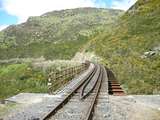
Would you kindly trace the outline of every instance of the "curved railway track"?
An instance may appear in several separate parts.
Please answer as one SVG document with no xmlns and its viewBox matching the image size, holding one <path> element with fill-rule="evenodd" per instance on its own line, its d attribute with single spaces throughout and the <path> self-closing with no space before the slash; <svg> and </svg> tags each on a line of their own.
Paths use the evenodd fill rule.
<svg viewBox="0 0 160 120">
<path fill-rule="evenodd" d="M 46 96 L 42 98 L 42 102 L 37 103 L 27 107 L 23 109 L 25 110 L 14 112 L 16 113 L 5 117 L 4 120 L 105 120 L 107 119 L 112 120 L 112 118 L 116 118 L 113 113 L 114 113 L 114 107 L 112 107 L 112 99 L 110 99 L 109 95 L 125 95 L 121 88 L 112 71 L 99 64 L 90 63 L 90 65 L 87 70 L 82 72 L 81 74 L 77 76 L 66 86 L 54 96 Z"/>
<path fill-rule="evenodd" d="M 66 95 L 62 101 L 53 108 L 53 110 L 52 110 L 44 116 L 43 116 L 42 120 L 76 120 L 91 120 L 96 118 L 96 109 L 95 111 L 98 100 L 99 99 L 103 96 L 98 94 L 104 94 L 107 100 L 109 100 L 108 97 L 108 85 L 109 87 L 108 81 L 108 77 L 106 69 L 102 66 L 97 64 L 94 64 L 94 66 L 92 70 L 74 87 L 70 93 Z"/>
<path fill-rule="evenodd" d="M 100 119 L 104 120 L 106 118 L 100 117 L 107 113 L 104 112 L 106 111 L 102 111 L 100 112 L 104 114 L 103 115 L 99 115 L 99 113 L 97 113 L 98 106 L 100 106 L 100 104 L 103 104 L 101 107 L 102 110 L 105 105 L 105 107 L 109 106 L 109 100 L 109 96 L 110 92 L 114 93 L 114 91 L 116 91 L 115 95 L 116 93 L 117 95 L 117 89 L 119 94 L 120 88 L 116 86 L 116 90 L 115 90 L 115 86 L 112 86 L 115 84 L 110 84 L 110 82 L 115 83 L 116 80 L 112 73 L 107 69 L 105 67 L 98 64 L 94 64 L 94 66 L 90 72 L 72 89 L 70 93 L 65 96 L 63 100 L 58 103 L 51 111 L 44 116 L 43 117 L 41 120 L 87 120 L 92 120 L 92 119 L 96 120 L 100 120 Z M 103 103 L 99 102 L 99 99 L 104 99 L 108 102 Z M 113 79 L 113 80 L 111 79 L 112 77 Z M 99 103 L 99 105 L 97 105 L 98 103 Z"/>
</svg>

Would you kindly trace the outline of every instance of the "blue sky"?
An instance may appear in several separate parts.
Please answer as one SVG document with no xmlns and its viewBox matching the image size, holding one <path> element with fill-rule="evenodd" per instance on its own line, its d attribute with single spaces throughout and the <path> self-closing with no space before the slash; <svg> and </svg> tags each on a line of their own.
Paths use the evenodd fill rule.
<svg viewBox="0 0 160 120">
<path fill-rule="evenodd" d="M 110 8 L 112 4 L 112 1 L 114 0 L 95 0 L 95 4 L 99 7 L 105 7 Z"/>
<path fill-rule="evenodd" d="M 9 14 L 4 10 L 0 10 L 0 25 L 7 24 L 16 24 L 18 22 L 18 18 L 15 16 Z"/>
<path fill-rule="evenodd" d="M 24 22 L 28 19 L 29 16 L 38 16 L 42 14 L 50 11 L 57 10 L 67 9 L 81 7 L 96 7 L 109 8 L 126 10 L 136 2 L 136 0 L 0 0 L 0 31 L 9 25 L 14 24 L 18 24 Z"/>
</svg>

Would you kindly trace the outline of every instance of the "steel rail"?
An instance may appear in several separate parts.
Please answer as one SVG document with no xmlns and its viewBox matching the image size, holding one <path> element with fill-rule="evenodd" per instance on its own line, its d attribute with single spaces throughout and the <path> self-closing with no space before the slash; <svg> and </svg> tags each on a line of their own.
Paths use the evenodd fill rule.
<svg viewBox="0 0 160 120">
<path fill-rule="evenodd" d="M 89 80 L 85 83 L 84 84 L 82 87 L 82 88 L 80 92 L 80 98 L 81 100 L 86 98 L 94 89 L 98 81 L 98 80 L 100 73 L 101 70 L 99 69 L 101 69 L 99 65 L 98 66 L 97 70 L 92 79 L 93 80 L 95 81 L 93 86 L 92 87 L 89 91 L 86 91 L 88 92 L 84 94 L 85 89 L 91 80 Z"/>
<path fill-rule="evenodd" d="M 84 120 L 92 120 L 93 115 L 96 102 L 97 102 L 97 98 L 101 87 L 101 85 L 103 78 L 103 74 L 104 72 L 102 68 L 100 67 L 101 68 L 100 71 L 98 79 L 97 77 L 98 81 L 95 87 L 96 93 L 92 101 L 91 102 L 91 106 L 90 106 L 87 114 Z"/>
<path fill-rule="evenodd" d="M 88 78 L 90 78 L 90 77 L 97 68 L 96 64 L 93 69 L 91 69 L 93 70 L 89 72 L 79 83 L 79 84 L 76 85 L 71 92 L 71 93 L 66 96 L 63 100 L 63 101 L 56 105 L 56 107 L 47 114 L 44 116 L 43 116 L 41 120 L 47 120 L 52 116 L 61 108 L 68 102 L 76 91 L 85 83 Z"/>
</svg>

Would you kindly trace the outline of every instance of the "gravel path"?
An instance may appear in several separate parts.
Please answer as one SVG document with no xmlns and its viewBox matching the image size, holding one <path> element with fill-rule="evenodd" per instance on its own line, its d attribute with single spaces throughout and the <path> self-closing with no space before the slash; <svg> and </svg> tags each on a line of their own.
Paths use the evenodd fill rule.
<svg viewBox="0 0 160 120">
<path fill-rule="evenodd" d="M 109 101 L 111 105 L 111 114 L 112 112 L 111 120 L 160 120 L 160 110 L 158 110 L 158 105 L 160 108 L 160 100 L 158 103 L 158 101 L 160 98 L 160 96 L 147 96 L 148 95 L 144 96 L 111 96 L 109 97 Z M 149 105 L 154 104 L 155 104 L 156 108 L 155 106 L 154 108 Z M 150 99 L 155 100 L 151 102 L 147 102 Z M 143 99 L 143 103 L 141 100 L 139 99 Z M 157 102 L 154 102 L 155 101 Z"/>
</svg>

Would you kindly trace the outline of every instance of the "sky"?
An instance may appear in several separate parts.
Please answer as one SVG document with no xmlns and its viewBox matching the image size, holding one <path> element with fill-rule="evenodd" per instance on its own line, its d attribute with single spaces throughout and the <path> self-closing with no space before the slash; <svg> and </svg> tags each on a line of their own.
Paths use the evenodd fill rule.
<svg viewBox="0 0 160 120">
<path fill-rule="evenodd" d="M 0 0 L 0 30 L 4 29 L 5 28 L 10 25 L 15 24 L 19 24 L 25 22 L 28 18 L 30 16 L 38 16 L 50 11 L 57 10 L 68 9 L 80 7 L 92 7 L 105 8 L 109 8 L 125 10 L 129 9 L 136 1 L 137 0 Z"/>
</svg>

